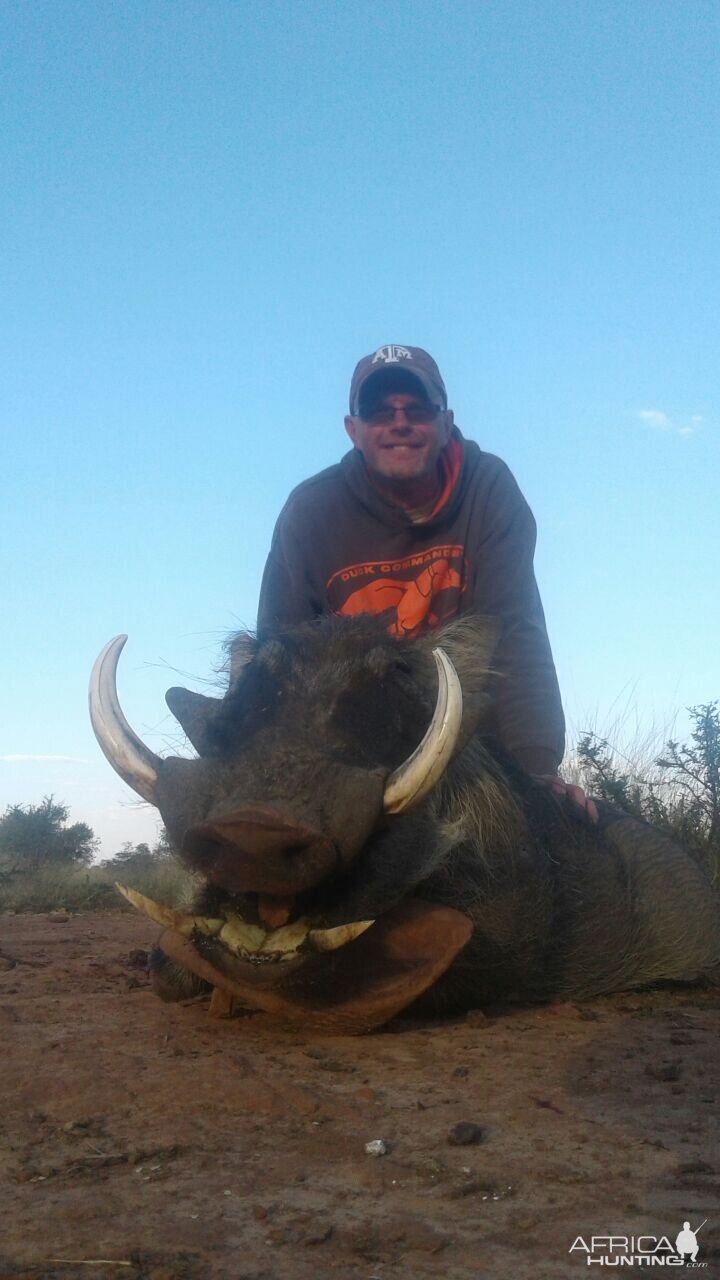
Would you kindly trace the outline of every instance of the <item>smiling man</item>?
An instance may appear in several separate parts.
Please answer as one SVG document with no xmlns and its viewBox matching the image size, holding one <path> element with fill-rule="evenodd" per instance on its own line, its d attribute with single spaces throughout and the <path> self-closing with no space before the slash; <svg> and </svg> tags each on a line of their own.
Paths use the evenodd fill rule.
<svg viewBox="0 0 720 1280">
<path fill-rule="evenodd" d="M 420 348 L 389 344 L 360 360 L 352 377 L 345 427 L 354 448 L 336 465 L 303 482 L 291 494 L 277 522 L 263 580 L 258 615 L 258 633 L 262 638 L 277 628 L 330 613 L 349 616 L 368 613 L 384 616 L 391 635 L 416 635 L 467 613 L 495 616 L 500 631 L 495 661 L 495 732 L 527 771 L 542 778 L 558 793 L 566 792 L 595 819 L 596 809 L 579 788 L 566 785 L 556 776 L 564 750 L 564 720 L 557 680 L 533 567 L 536 530 L 534 518 L 506 464 L 461 435 L 449 410 L 445 385 L 433 357 Z"/>
</svg>

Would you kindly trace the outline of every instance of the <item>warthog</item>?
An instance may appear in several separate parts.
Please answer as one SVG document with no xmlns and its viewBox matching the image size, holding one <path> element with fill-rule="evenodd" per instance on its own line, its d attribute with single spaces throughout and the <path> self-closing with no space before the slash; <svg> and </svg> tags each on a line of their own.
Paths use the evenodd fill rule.
<svg viewBox="0 0 720 1280">
<path fill-rule="evenodd" d="M 101 747 L 120 776 L 160 810 L 173 847 L 204 884 L 191 913 L 178 914 L 129 892 L 132 901 L 166 927 L 160 946 L 173 965 L 157 962 L 156 987 L 166 998 L 187 993 L 180 970 L 235 996 L 240 1003 L 294 1018 L 313 1018 L 353 1031 L 377 1025 L 407 1005 L 423 1015 L 489 1004 L 579 999 L 667 980 L 690 981 L 717 976 L 720 959 L 720 914 L 717 897 L 699 864 L 660 831 L 601 804 L 599 824 L 528 776 L 486 731 L 492 709 L 487 690 L 493 642 L 493 625 L 477 617 L 454 622 L 438 633 L 410 641 L 390 638 L 371 618 L 327 618 L 286 630 L 262 643 L 243 633 L 231 643 L 231 679 L 223 699 L 174 688 L 166 700 L 198 754 L 196 759 L 156 757 L 128 727 L 117 700 L 114 675 L 125 636 L 111 642 L 97 660 L 91 686 L 91 716 Z"/>
</svg>

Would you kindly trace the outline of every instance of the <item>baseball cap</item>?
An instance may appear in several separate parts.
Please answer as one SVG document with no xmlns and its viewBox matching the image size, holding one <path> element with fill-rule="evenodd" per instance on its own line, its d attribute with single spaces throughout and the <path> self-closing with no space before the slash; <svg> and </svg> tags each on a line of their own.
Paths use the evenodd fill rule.
<svg viewBox="0 0 720 1280">
<path fill-rule="evenodd" d="M 360 360 L 353 374 L 350 387 L 349 408 L 351 415 L 359 415 L 361 405 L 367 406 L 369 394 L 383 394 L 395 387 L 412 389 L 414 379 L 432 404 L 447 409 L 447 391 L 436 362 L 426 351 L 420 348 L 395 344 L 386 344 Z"/>
</svg>

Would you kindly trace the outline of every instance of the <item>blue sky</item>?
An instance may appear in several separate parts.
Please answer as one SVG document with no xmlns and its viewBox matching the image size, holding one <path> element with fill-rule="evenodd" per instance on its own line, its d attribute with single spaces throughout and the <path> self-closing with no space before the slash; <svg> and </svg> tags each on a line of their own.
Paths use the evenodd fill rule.
<svg viewBox="0 0 720 1280">
<path fill-rule="evenodd" d="M 111 635 L 129 632 L 119 685 L 127 716 L 155 750 L 179 748 L 183 741 L 163 702 L 164 689 L 181 678 L 199 689 L 212 674 L 226 631 L 254 621 L 261 574 L 276 515 L 293 484 L 341 456 L 347 387 L 356 359 L 387 341 L 425 346 L 441 366 L 462 431 L 509 462 L 539 521 L 537 571 L 567 711 L 573 725 L 666 724 L 687 705 L 720 697 L 719 512 L 720 9 L 713 0 L 580 4 L 554 0 L 225 3 L 6 0 L 0 9 L 0 70 L 5 88 L 2 132 L 0 427 L 2 434 L 0 808 L 53 793 L 101 835 L 105 852 L 155 833 L 152 811 L 134 801 L 98 752 L 86 715 L 86 683 L 95 655 Z"/>
</svg>

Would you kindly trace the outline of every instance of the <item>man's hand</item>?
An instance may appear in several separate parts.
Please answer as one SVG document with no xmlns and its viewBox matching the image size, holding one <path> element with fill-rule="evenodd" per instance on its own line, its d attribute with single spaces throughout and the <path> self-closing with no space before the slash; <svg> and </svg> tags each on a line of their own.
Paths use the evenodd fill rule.
<svg viewBox="0 0 720 1280">
<path fill-rule="evenodd" d="M 537 781 L 548 787 L 555 794 L 559 796 L 565 796 L 585 812 L 590 821 L 596 824 L 599 820 L 598 808 L 592 798 L 588 796 L 580 786 L 566 782 L 557 775 L 535 775 Z"/>
</svg>

